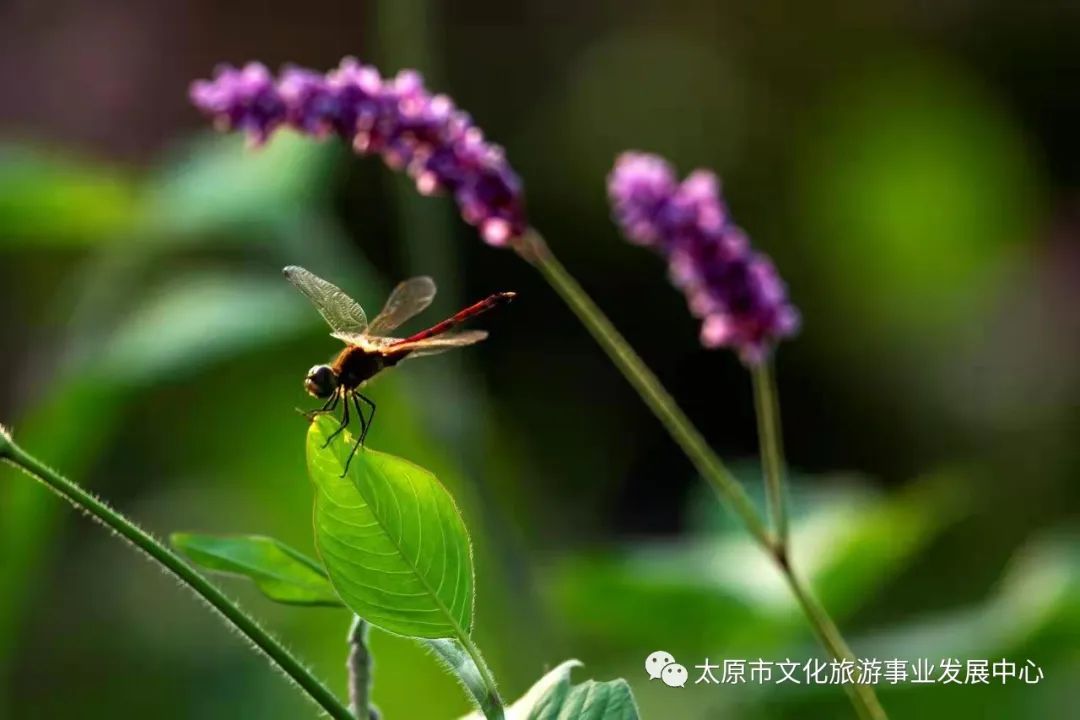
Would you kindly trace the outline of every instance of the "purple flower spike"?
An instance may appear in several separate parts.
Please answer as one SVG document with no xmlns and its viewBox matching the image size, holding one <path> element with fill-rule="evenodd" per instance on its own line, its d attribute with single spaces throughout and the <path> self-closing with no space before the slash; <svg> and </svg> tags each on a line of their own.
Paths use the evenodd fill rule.
<svg viewBox="0 0 1080 720">
<path fill-rule="evenodd" d="M 678 184 L 674 170 L 667 162 L 658 156 L 632 152 L 627 152 L 619 157 L 615 170 L 609 178 L 609 193 L 616 218 L 629 239 L 636 244 L 651 246 L 665 241 L 661 231 L 661 217 L 670 198 L 674 195 Z"/>
<path fill-rule="evenodd" d="M 522 235 L 527 228 L 521 182 L 510 167 L 501 148 L 486 141 L 478 126 L 445 95 L 432 95 L 425 87 L 420 74 L 405 70 L 392 79 L 383 79 L 376 69 L 346 57 L 338 68 L 324 75 L 304 68 L 287 67 L 276 80 L 263 65 L 252 63 L 239 70 L 228 66 L 219 67 L 213 79 L 194 82 L 191 91 L 192 102 L 213 119 L 219 129 L 245 132 L 257 143 L 262 144 L 277 128 L 286 125 L 303 134 L 319 138 L 333 133 L 348 141 L 360 155 L 377 154 L 392 168 L 407 172 L 423 195 L 444 191 L 453 195 L 465 221 L 477 227 L 486 242 L 499 247 Z"/>
<path fill-rule="evenodd" d="M 631 242 L 652 247 L 668 259 L 671 281 L 685 293 L 691 313 L 703 319 L 700 339 L 707 348 L 728 347 L 735 349 L 745 363 L 752 365 L 762 362 L 777 342 L 796 333 L 800 322 L 797 310 L 788 302 L 786 288 L 770 259 L 753 251 L 745 234 L 732 223 L 720 193 L 720 182 L 714 173 L 698 169 L 680 183 L 672 166 L 659 156 L 631 151 L 619 156 L 607 182 L 615 220 Z"/>
<path fill-rule="evenodd" d="M 287 108 L 277 89 L 274 79 L 266 67 L 258 63 L 250 63 L 240 70 L 226 65 L 218 68 L 213 81 L 197 81 L 192 84 L 190 94 L 192 101 L 214 119 L 219 129 L 246 132 L 259 145 L 266 140 L 273 131 L 285 121 Z"/>
</svg>

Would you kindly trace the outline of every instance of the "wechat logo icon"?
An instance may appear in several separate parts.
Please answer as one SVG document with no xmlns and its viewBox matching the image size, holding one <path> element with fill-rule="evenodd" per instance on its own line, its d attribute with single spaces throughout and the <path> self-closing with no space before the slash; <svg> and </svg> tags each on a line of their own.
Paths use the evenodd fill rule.
<svg viewBox="0 0 1080 720">
<path fill-rule="evenodd" d="M 670 687 L 684 687 L 687 681 L 688 673 L 685 667 L 677 663 L 672 655 L 665 651 L 657 651 L 650 654 L 645 660 L 645 668 L 651 680 L 659 679 L 666 685 Z"/>
</svg>

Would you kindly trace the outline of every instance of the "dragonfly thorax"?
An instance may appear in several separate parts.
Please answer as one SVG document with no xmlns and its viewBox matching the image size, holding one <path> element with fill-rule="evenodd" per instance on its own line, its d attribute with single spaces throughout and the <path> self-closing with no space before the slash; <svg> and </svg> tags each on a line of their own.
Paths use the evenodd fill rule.
<svg viewBox="0 0 1080 720">
<path fill-rule="evenodd" d="M 408 353 L 387 353 L 375 351 L 358 346 L 349 346 L 342 351 L 332 364 L 332 368 L 335 372 L 338 385 L 348 390 L 352 390 L 358 388 L 382 370 L 396 364 Z"/>
</svg>

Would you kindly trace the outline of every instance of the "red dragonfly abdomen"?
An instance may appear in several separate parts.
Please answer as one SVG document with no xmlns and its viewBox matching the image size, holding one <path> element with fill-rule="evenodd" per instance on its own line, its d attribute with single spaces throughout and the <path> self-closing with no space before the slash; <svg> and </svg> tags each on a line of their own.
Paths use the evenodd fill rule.
<svg viewBox="0 0 1080 720">
<path fill-rule="evenodd" d="M 509 302 L 517 295 L 513 292 L 502 292 L 493 294 L 429 328 L 388 346 L 387 350 L 405 343 L 412 343 L 440 335 L 460 325 L 474 317 Z"/>
</svg>

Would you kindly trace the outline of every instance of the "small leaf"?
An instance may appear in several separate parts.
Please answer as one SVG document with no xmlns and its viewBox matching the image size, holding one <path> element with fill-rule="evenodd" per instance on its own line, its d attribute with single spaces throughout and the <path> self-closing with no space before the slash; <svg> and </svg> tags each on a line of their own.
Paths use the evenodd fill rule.
<svg viewBox="0 0 1080 720">
<path fill-rule="evenodd" d="M 639 716 L 637 707 L 629 686 L 624 679 L 602 682 L 590 680 L 575 686 L 570 683 L 571 670 L 582 665 L 578 660 L 568 660 L 547 673 L 507 710 L 506 720 L 637 720 Z M 461 720 L 482 720 L 482 716 L 474 713 Z"/>
<path fill-rule="evenodd" d="M 552 688 L 526 717 L 530 720 L 638 720 L 638 711 L 628 684 L 622 679 L 604 682 L 589 680 L 579 685 L 571 686 L 568 678 Z"/>
<path fill-rule="evenodd" d="M 372 624 L 402 635 L 429 639 L 467 636 L 471 630 L 473 601 L 473 562 L 468 533 L 452 497 L 431 473 L 402 459 L 368 449 L 361 449 L 352 460 L 347 477 L 341 477 L 354 439 L 344 432 L 323 448 L 338 422 L 324 415 L 311 425 L 307 437 L 308 471 L 316 489 L 314 518 L 316 545 L 334 587 L 349 609 Z"/>
<path fill-rule="evenodd" d="M 268 598 L 277 602 L 294 605 L 342 606 L 341 602 L 327 579 L 325 572 L 316 561 L 272 538 L 261 536 L 215 536 L 181 533 L 175 533 L 170 538 L 172 545 L 197 564 L 212 571 L 243 576 L 251 579 Z"/>
</svg>

